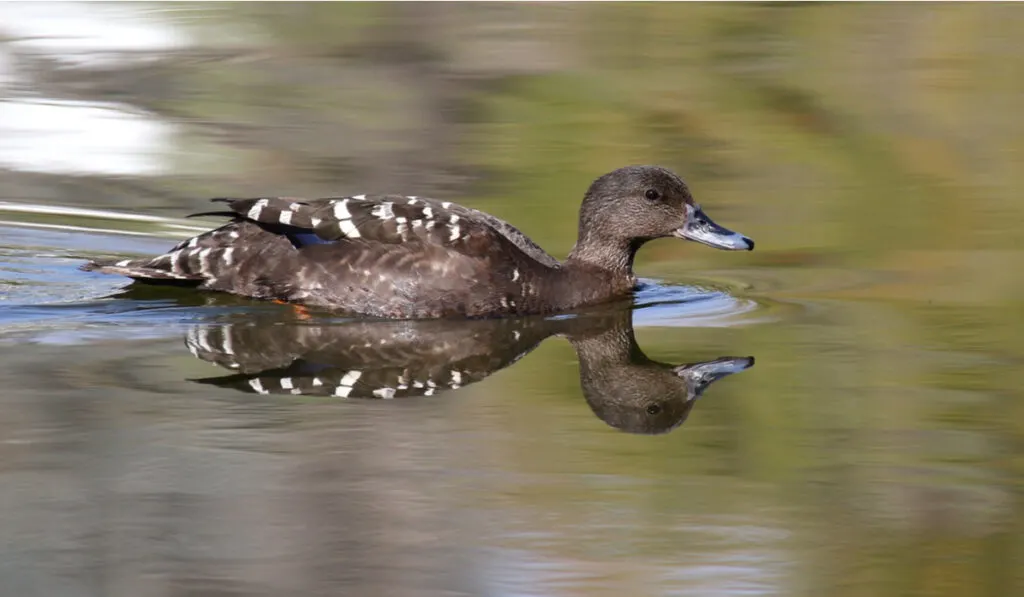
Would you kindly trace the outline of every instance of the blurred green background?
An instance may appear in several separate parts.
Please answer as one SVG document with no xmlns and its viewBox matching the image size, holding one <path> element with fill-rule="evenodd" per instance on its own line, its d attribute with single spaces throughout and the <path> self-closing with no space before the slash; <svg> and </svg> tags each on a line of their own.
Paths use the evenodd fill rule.
<svg viewBox="0 0 1024 597">
<path fill-rule="evenodd" d="M 447 198 L 506 218 L 559 258 L 572 248 L 579 200 L 592 178 L 624 164 L 657 163 L 679 172 L 715 221 L 756 239 L 757 251 L 739 256 L 667 239 L 640 251 L 637 272 L 670 283 L 711 283 L 759 303 L 763 319 L 725 328 L 649 326 L 637 330 L 640 345 L 655 359 L 674 363 L 729 354 L 755 354 L 758 366 L 711 389 L 682 430 L 661 438 L 632 437 L 605 428 L 584 409 L 569 346 L 551 340 L 514 367 L 452 398 L 369 419 L 381 445 L 402 435 L 421 415 L 454 435 L 455 448 L 432 452 L 441 471 L 466 470 L 495 475 L 477 483 L 460 480 L 444 491 L 443 519 L 469 512 L 511 575 L 478 595 L 618 595 L 753 592 L 794 595 L 1024 595 L 1024 403 L 1020 383 L 1024 360 L 1024 167 L 1024 9 L 1010 3 L 532 4 L 165 4 L 65 6 L 54 21 L 82 12 L 157 26 L 169 40 L 156 48 L 121 48 L 91 60 L 67 60 L 12 25 L 26 5 L 0 7 L 4 112 L 21 102 L 104 103 L 167 126 L 166 142 L 146 149 L 156 166 L 144 173 L 4 166 L 4 159 L 38 140 L 30 134 L 0 139 L 0 201 L 123 210 L 177 218 L 219 195 L 320 196 L 362 192 L 394 192 Z M 526 582 L 510 554 L 567 572 Z M 27 395 L 48 391 L 43 381 L 9 368 L 2 376 Z M 182 370 L 197 366 L 177 347 L 157 362 Z M 722 579 L 685 572 L 697 564 L 728 566 Z M 321 405 L 303 413 L 342 425 L 343 415 Z M 408 491 L 420 491 L 424 480 L 410 473 Z M 421 428 L 417 442 L 445 442 Z M 114 342 L 111 354 L 137 350 Z"/>
</svg>

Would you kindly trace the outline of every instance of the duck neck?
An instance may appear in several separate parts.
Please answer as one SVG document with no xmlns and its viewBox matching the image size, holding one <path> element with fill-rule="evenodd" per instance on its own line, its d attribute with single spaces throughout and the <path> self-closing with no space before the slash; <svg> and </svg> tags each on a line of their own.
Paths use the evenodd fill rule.
<svg viewBox="0 0 1024 597">
<path fill-rule="evenodd" d="M 576 244 L 563 264 L 562 271 L 562 281 L 568 291 L 575 295 L 574 306 L 584 305 L 627 293 L 636 285 L 632 269 L 634 258 L 640 243 L 627 241 L 611 242 L 604 240 L 600 242 L 591 242 L 585 236 Z"/>
<path fill-rule="evenodd" d="M 578 241 L 571 251 L 565 263 L 566 266 L 600 270 L 613 275 L 632 278 L 632 269 L 635 255 L 640 246 L 640 241 L 623 239 L 613 240 L 603 238 L 596 241 L 584 234 Z"/>
<path fill-rule="evenodd" d="M 620 310 L 608 315 L 603 315 L 598 318 L 579 318 L 566 336 L 576 351 L 579 358 L 581 370 L 609 370 L 632 364 L 643 364 L 650 362 L 636 343 L 632 326 L 630 322 L 632 313 L 628 310 Z"/>
</svg>

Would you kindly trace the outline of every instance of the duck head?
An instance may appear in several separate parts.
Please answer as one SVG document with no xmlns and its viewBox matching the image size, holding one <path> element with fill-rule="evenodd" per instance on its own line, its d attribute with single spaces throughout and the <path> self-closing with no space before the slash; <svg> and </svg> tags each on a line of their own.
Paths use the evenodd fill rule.
<svg viewBox="0 0 1024 597">
<path fill-rule="evenodd" d="M 579 239 L 574 254 L 599 253 L 601 247 L 617 247 L 627 246 L 633 251 L 648 240 L 672 236 L 701 243 L 715 248 L 727 250 L 754 250 L 754 240 L 715 223 L 695 201 L 684 181 L 670 170 L 655 166 L 630 166 L 615 170 L 595 180 L 586 193 L 580 213 Z"/>
</svg>

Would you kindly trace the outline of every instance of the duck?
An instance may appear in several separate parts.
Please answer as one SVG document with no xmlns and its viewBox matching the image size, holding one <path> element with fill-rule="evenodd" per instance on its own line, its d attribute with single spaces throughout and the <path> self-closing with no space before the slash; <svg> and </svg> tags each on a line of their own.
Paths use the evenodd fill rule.
<svg viewBox="0 0 1024 597">
<path fill-rule="evenodd" d="M 586 191 L 579 212 L 577 241 L 564 261 L 554 258 L 513 225 L 487 213 L 448 201 L 396 194 L 357 195 L 311 199 L 285 197 L 213 198 L 227 208 L 192 215 L 230 218 L 230 222 L 179 243 L 164 254 L 152 258 L 92 260 L 81 267 L 85 270 L 127 276 L 140 283 L 180 285 L 356 315 L 395 319 L 477 318 L 560 313 L 624 298 L 638 285 L 633 266 L 635 253 L 648 241 L 671 236 L 726 250 L 754 250 L 754 240 L 715 223 L 695 201 L 686 183 L 674 171 L 654 165 L 622 167 L 596 178 Z"/>
</svg>

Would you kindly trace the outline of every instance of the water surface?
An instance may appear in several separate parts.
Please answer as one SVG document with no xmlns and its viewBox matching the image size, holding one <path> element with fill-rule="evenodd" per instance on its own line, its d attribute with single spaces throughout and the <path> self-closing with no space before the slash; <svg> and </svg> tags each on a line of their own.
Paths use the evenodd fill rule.
<svg viewBox="0 0 1024 597">
<path fill-rule="evenodd" d="M 1009 595 L 1024 592 L 1023 399 L 1018 381 L 1024 358 L 1024 255 L 1018 242 L 1022 211 L 1021 12 L 1010 5 L 544 6 L 39 4 L 0 4 L 0 561 L 1 593 L 15 595 L 725 595 Z M 154 255 L 212 222 L 181 218 L 206 208 L 205 197 L 396 192 L 454 200 L 508 219 L 557 256 L 569 252 L 581 193 L 593 177 L 626 163 L 660 163 L 682 173 L 712 218 L 757 240 L 754 253 L 725 253 L 667 238 L 642 248 L 636 268 L 644 283 L 632 300 L 565 317 L 512 319 L 458 324 L 367 321 L 205 293 L 129 286 L 127 280 L 77 270 L 89 257 Z M 729 364 L 733 374 L 701 381 L 708 363 Z"/>
</svg>

